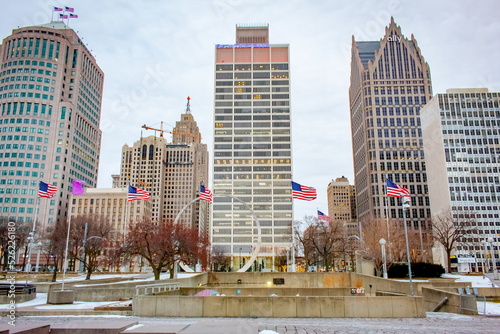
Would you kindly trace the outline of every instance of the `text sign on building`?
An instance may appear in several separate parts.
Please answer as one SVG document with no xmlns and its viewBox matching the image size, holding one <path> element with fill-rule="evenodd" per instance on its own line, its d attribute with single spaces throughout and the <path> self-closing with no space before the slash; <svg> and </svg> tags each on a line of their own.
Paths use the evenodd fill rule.
<svg viewBox="0 0 500 334">
<path fill-rule="evenodd" d="M 457 257 L 457 263 L 476 263 L 476 259 L 475 258 L 467 257 Z"/>
</svg>

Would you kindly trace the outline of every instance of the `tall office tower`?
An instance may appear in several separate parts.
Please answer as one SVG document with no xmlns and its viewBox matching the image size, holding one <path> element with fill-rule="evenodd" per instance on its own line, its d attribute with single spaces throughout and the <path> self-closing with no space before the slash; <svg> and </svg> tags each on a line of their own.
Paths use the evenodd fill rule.
<svg viewBox="0 0 500 334">
<path fill-rule="evenodd" d="M 164 196 L 165 192 L 164 183 L 164 160 L 166 153 L 167 140 L 163 137 L 150 136 L 142 138 L 131 146 L 125 144 L 122 149 L 122 155 L 119 188 L 126 188 L 130 185 L 144 189 L 149 192 L 151 199 L 151 217 L 152 221 L 157 222 L 162 221 L 164 209 Z"/>
<path fill-rule="evenodd" d="M 243 26 L 237 25 L 236 30 L 236 44 L 218 44 L 215 48 L 215 82 L 214 181 L 213 185 L 214 197 L 212 227 L 212 244 L 215 250 L 223 252 L 233 257 L 233 269 L 240 269 L 253 251 L 259 239 L 255 220 L 252 216 L 251 208 L 261 227 L 261 244 L 259 256 L 253 267 L 254 270 L 273 267 L 272 258 L 289 250 L 292 244 L 292 224 L 293 218 L 291 188 L 291 172 L 292 166 L 291 143 L 289 62 L 289 44 L 268 44 L 269 26 Z"/>
<path fill-rule="evenodd" d="M 208 181 L 208 153 L 206 144 L 201 144 L 201 136 L 196 122 L 190 111 L 189 102 L 185 113 L 181 115 L 181 119 L 171 132 L 174 136 L 171 144 L 162 136 L 158 137 L 154 136 L 142 138 L 131 147 L 127 145 L 123 145 L 120 177 L 117 183 L 119 187 L 136 186 L 146 190 L 151 194 L 152 212 L 151 219 L 157 222 L 169 220 L 174 221 L 183 208 L 191 201 L 199 195 L 200 184 Z M 200 232 L 206 233 L 208 226 L 208 215 L 200 211 L 200 207 L 203 203 L 196 202 L 185 209 L 179 218 L 180 222 L 200 228 Z M 158 129 L 162 132 L 170 132 Z"/>
<path fill-rule="evenodd" d="M 199 229 L 200 233 L 208 234 L 209 222 L 209 204 L 205 201 L 196 201 L 184 209 L 185 206 L 195 198 L 199 197 L 200 187 L 201 184 L 208 185 L 208 166 L 209 160 L 207 145 L 200 142 L 202 138 L 197 123 L 190 111 L 190 100 L 189 96 L 185 113 L 181 115 L 181 120 L 176 122 L 176 124 L 172 131 L 172 143 L 166 146 L 164 190 L 165 192 L 163 202 L 165 207 L 163 219 L 174 220 L 184 208 L 182 215 L 178 218 L 180 222 L 190 225 Z"/>
<path fill-rule="evenodd" d="M 353 35 L 352 48 L 350 94 L 350 107 L 357 208 L 358 219 L 364 225 L 376 220 L 385 219 L 401 224 L 403 217 L 402 206 L 398 198 L 386 196 L 386 177 L 411 191 L 411 208 L 407 212 L 407 224 L 420 240 L 420 250 L 429 251 L 425 245 L 430 239 L 430 206 L 427 187 L 426 170 L 420 121 L 420 110 L 432 96 L 430 71 L 413 36 L 409 40 L 403 36 L 400 29 L 391 17 L 391 23 L 386 29 L 384 37 L 379 41 L 355 41 Z M 422 260 L 426 260 L 426 253 L 422 253 Z"/>
<path fill-rule="evenodd" d="M 72 180 L 85 180 L 88 187 L 96 187 L 101 139 L 100 121 L 104 75 L 93 56 L 75 32 L 61 21 L 41 25 L 14 29 L 11 35 L 5 38 L 0 48 L 0 88 L 1 132 L 0 155 L 2 162 L 0 169 L 0 198 L 3 215 L 19 221 L 32 222 L 34 218 L 39 181 L 58 186 L 58 191 L 52 199 L 41 198 L 37 218 L 37 231 L 44 229 L 50 231 L 58 220 L 66 219 Z"/>
<path fill-rule="evenodd" d="M 355 192 L 355 186 L 350 184 L 349 183 L 348 179 L 343 176 L 330 182 L 327 188 L 328 216 L 334 221 L 343 222 L 349 235 L 358 235 L 359 233 L 356 211 Z"/>
<path fill-rule="evenodd" d="M 478 259 L 478 265 L 483 266 L 485 260 L 483 251 L 484 243 L 493 237 L 493 244 L 498 250 L 500 230 L 499 210 L 500 206 L 500 133 L 499 129 L 500 121 L 499 93 L 492 93 L 484 89 L 450 89 L 444 94 L 437 94 L 422 110 L 421 114 L 429 187 L 429 196 L 431 200 L 431 210 L 434 215 L 451 213 L 454 222 L 470 221 L 475 232 L 456 245 L 456 254 Z M 443 251 L 435 253 L 435 260 L 447 264 Z M 494 253 L 498 263 L 498 254 Z"/>
</svg>

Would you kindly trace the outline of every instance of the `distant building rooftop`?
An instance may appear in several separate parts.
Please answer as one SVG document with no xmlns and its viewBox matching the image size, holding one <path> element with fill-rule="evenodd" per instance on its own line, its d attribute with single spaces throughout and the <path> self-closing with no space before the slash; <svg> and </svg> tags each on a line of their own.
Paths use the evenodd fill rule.
<svg viewBox="0 0 500 334">
<path fill-rule="evenodd" d="M 379 49 L 380 45 L 380 41 L 356 41 L 360 58 L 364 67 L 366 67 L 368 63 L 370 60 L 374 60 L 375 54 L 375 52 Z"/>
</svg>

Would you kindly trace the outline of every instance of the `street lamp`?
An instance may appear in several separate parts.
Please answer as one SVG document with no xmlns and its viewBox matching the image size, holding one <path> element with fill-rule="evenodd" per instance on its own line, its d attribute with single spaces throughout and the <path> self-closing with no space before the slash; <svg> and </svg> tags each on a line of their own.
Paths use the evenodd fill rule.
<svg viewBox="0 0 500 334">
<path fill-rule="evenodd" d="M 490 247 L 490 251 L 492 262 L 493 275 L 495 280 L 498 280 L 498 273 L 496 265 L 496 260 L 494 252 L 493 244 L 494 240 L 492 237 L 489 237 L 488 240 Z"/>
<path fill-rule="evenodd" d="M 242 249 L 240 246 L 239 251 L 239 264 L 241 270 L 242 267 Z"/>
<path fill-rule="evenodd" d="M 487 272 L 487 265 L 489 265 L 487 261 L 487 244 L 485 240 L 482 240 L 481 243 L 483 247 L 482 262 L 482 268 L 483 274 Z"/>
<path fill-rule="evenodd" d="M 379 241 L 379 242 L 381 245 L 382 256 L 383 266 L 383 278 L 387 279 L 388 278 L 386 260 L 386 253 L 385 248 L 386 240 L 383 238 L 382 237 Z"/>
<path fill-rule="evenodd" d="M 409 209 L 410 205 L 410 198 L 408 197 L 402 197 L 402 203 L 403 217 L 404 225 L 405 237 L 406 245 L 407 259 L 408 271 L 410 287 L 410 293 L 413 297 L 414 294 L 413 289 L 412 278 L 411 269 L 410 254 L 408 236 L 408 230 L 406 222 L 406 210 Z"/>
</svg>

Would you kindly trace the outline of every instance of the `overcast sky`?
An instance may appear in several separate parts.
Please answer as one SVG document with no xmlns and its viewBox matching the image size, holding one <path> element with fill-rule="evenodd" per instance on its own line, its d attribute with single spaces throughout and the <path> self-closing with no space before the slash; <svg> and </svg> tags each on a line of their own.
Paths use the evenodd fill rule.
<svg viewBox="0 0 500 334">
<path fill-rule="evenodd" d="M 351 146 L 348 94 L 350 71 L 350 51 L 352 34 L 358 40 L 378 40 L 382 38 L 392 15 L 406 38 L 414 35 L 431 70 L 434 94 L 445 92 L 447 88 L 486 87 L 493 91 L 500 91 L 500 2 L 494 0 L 472 1 L 407 1 L 401 0 L 379 1 L 287 0 L 172 0 L 166 1 L 144 0 L 127 1 L 121 0 L 54 1 L 46 0 L 0 0 L 0 39 L 10 35 L 13 28 L 50 22 L 53 6 L 72 6 L 79 18 L 70 20 L 69 25 L 77 32 L 95 56 L 105 75 L 104 93 L 101 124 L 103 135 L 98 187 L 111 187 L 111 174 L 119 173 L 121 149 L 124 144 L 131 145 L 140 138 L 143 123 L 158 128 L 162 120 L 169 131 L 185 110 L 186 97 L 191 96 L 191 110 L 202 132 L 203 140 L 212 152 L 214 72 L 214 44 L 235 44 L 235 24 L 270 24 L 270 44 L 290 43 L 292 100 L 293 181 L 318 189 L 318 200 L 311 202 L 295 201 L 295 219 L 316 214 L 316 208 L 327 213 L 326 188 L 331 180 L 344 175 L 354 182 Z M 142 135 L 153 135 L 153 131 L 144 131 Z"/>
</svg>

